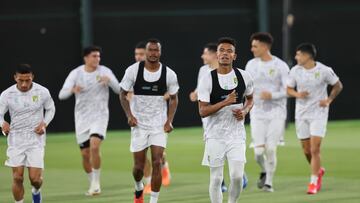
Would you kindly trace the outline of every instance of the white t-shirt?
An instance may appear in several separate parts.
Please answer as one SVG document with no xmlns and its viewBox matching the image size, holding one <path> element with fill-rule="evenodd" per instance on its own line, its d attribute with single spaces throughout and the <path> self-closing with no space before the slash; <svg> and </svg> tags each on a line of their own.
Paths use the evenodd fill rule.
<svg viewBox="0 0 360 203">
<path fill-rule="evenodd" d="M 237 139 L 245 142 L 246 136 L 244 125 L 244 121 L 238 121 L 233 115 L 232 110 L 242 108 L 243 104 L 235 104 L 233 105 L 227 106 L 221 109 L 217 112 L 207 117 L 208 119 L 207 124 L 205 128 L 205 135 L 206 139 L 223 139 L 227 140 L 232 139 Z M 199 101 L 204 102 L 210 102 L 210 97 L 212 90 L 212 81 L 211 72 L 208 72 L 201 80 L 198 89 L 198 97 Z M 230 90 L 236 88 L 238 84 L 235 72 L 233 69 L 230 73 L 226 74 L 218 74 L 218 78 L 220 87 L 226 90 Z M 244 93 L 245 96 L 251 95 L 253 92 L 253 80 L 250 75 L 246 71 L 239 69 L 245 83 L 246 89 Z"/>
<path fill-rule="evenodd" d="M 251 118 L 256 119 L 286 119 L 287 112 L 286 108 L 287 94 L 286 95 L 287 80 L 289 72 L 289 68 L 286 63 L 275 56 L 272 56 L 272 60 L 264 62 L 259 58 L 255 58 L 249 61 L 246 66 L 245 70 L 251 75 L 254 81 L 254 105 L 250 113 Z M 272 96 L 272 100 L 264 100 L 259 97 L 263 91 L 271 92 Z"/>
<path fill-rule="evenodd" d="M 2 125 L 4 121 L 4 115 L 8 110 L 11 118 L 10 129 L 8 137 L 8 146 L 18 148 L 36 146 L 43 147 L 45 144 L 46 135 L 44 134 L 40 136 L 34 132 L 36 127 L 43 121 L 48 125 L 54 117 L 55 111 L 55 106 L 48 89 L 38 84 L 33 82 L 32 87 L 28 92 L 21 92 L 16 85 L 11 86 L 3 92 L 0 97 L 0 125 Z M 45 115 L 43 114 L 45 109 Z"/>
<path fill-rule="evenodd" d="M 71 71 L 69 75 L 66 79 L 64 84 L 59 94 L 59 99 L 63 100 L 69 98 L 72 94 L 71 90 L 75 85 L 79 86 L 83 88 L 79 94 L 75 94 L 75 121 L 76 133 L 77 135 L 82 134 L 89 130 L 92 125 L 96 123 L 107 123 L 109 116 L 108 104 L 109 96 L 109 85 L 115 93 L 118 94 L 120 90 L 119 83 L 117 79 L 113 73 L 110 69 L 104 66 L 99 66 L 95 71 L 91 72 L 84 71 L 86 66 L 82 65 Z M 110 78 L 109 84 L 105 85 L 99 81 L 101 76 L 106 76 Z"/>
<path fill-rule="evenodd" d="M 298 92 L 302 92 L 305 91 L 309 92 L 309 96 L 303 99 L 296 99 L 296 110 L 295 119 L 327 119 L 328 115 L 329 107 L 320 107 L 320 100 L 326 99 L 328 97 L 327 90 L 327 85 L 333 85 L 340 80 L 339 79 L 332 69 L 319 62 L 316 62 L 316 66 L 313 68 L 308 70 L 301 66 L 297 65 L 291 69 L 287 85 L 292 88 L 296 87 Z"/>
<path fill-rule="evenodd" d="M 133 114 L 138 122 L 138 126 L 144 129 L 162 129 L 167 119 L 167 104 L 163 96 L 141 95 L 133 95 L 133 96 L 130 102 L 130 107 Z M 126 69 L 125 74 L 120 84 L 121 88 L 126 91 L 132 91 L 135 84 L 138 72 L 139 66 L 139 61 Z M 179 87 L 176 73 L 167 66 L 166 77 L 167 92 L 171 95 L 177 94 Z M 160 67 L 156 72 L 151 72 L 144 68 L 143 76 L 145 81 L 150 82 L 154 82 L 159 80 L 161 75 L 162 69 L 162 63 Z"/>
</svg>

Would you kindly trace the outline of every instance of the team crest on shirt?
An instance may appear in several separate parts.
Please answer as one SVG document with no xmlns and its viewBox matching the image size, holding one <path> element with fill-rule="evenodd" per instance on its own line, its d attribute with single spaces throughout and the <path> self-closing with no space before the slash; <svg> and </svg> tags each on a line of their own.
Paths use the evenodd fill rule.
<svg viewBox="0 0 360 203">
<path fill-rule="evenodd" d="M 235 77 L 234 76 L 233 81 L 236 86 L 238 84 L 238 80 L 237 77 Z"/>
<path fill-rule="evenodd" d="M 269 70 L 269 75 L 272 76 L 274 75 L 275 71 L 276 70 L 272 68 L 270 69 Z"/>
<path fill-rule="evenodd" d="M 320 72 L 315 72 L 315 75 L 314 75 L 316 79 L 320 78 Z"/>
<path fill-rule="evenodd" d="M 33 102 L 37 102 L 39 99 L 40 98 L 36 95 L 34 95 L 33 97 L 32 95 L 32 100 Z"/>
<path fill-rule="evenodd" d="M 96 77 L 96 81 L 100 81 L 101 78 L 100 75 L 97 75 Z"/>
</svg>

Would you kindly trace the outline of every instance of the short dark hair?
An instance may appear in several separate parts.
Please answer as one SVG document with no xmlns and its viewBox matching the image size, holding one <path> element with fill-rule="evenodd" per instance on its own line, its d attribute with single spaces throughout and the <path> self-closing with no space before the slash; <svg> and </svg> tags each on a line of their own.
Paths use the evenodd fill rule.
<svg viewBox="0 0 360 203">
<path fill-rule="evenodd" d="M 218 41 L 217 46 L 218 46 L 223 43 L 227 43 L 233 45 L 235 48 L 236 46 L 236 40 L 232 38 L 228 37 L 222 37 L 218 39 Z"/>
<path fill-rule="evenodd" d="M 143 41 L 141 41 L 137 43 L 135 47 L 135 49 L 145 49 L 146 47 L 146 43 Z"/>
<path fill-rule="evenodd" d="M 300 51 L 306 53 L 307 53 L 314 59 L 315 59 L 317 55 L 317 51 L 315 45 L 311 43 L 305 42 L 307 43 L 302 43 L 297 46 L 296 51 Z"/>
<path fill-rule="evenodd" d="M 205 48 L 212 52 L 216 52 L 217 50 L 217 44 L 212 42 L 207 44 L 203 47 Z"/>
<path fill-rule="evenodd" d="M 91 46 L 89 46 L 83 49 L 83 56 L 86 56 L 93 52 L 100 52 L 101 54 L 102 50 L 101 47 L 93 45 Z"/>
<path fill-rule="evenodd" d="M 252 40 L 257 40 L 263 43 L 265 43 L 269 45 L 271 47 L 273 43 L 273 38 L 271 34 L 267 32 L 255 32 L 257 33 L 253 33 L 250 38 L 250 42 L 254 41 Z"/>
<path fill-rule="evenodd" d="M 146 41 L 146 45 L 149 43 L 159 43 L 161 46 L 161 44 L 160 40 L 159 40 L 155 38 L 151 38 Z"/>
<path fill-rule="evenodd" d="M 28 64 L 18 64 L 16 68 L 16 69 L 15 73 L 22 74 L 34 73 L 33 72 L 31 66 Z"/>
</svg>

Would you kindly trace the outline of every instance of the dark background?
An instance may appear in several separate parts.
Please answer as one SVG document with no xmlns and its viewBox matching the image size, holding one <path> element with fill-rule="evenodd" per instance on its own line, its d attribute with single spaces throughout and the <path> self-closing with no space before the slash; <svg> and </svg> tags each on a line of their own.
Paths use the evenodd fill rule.
<svg viewBox="0 0 360 203">
<path fill-rule="evenodd" d="M 196 104 L 189 102 L 188 95 L 195 87 L 198 69 L 202 64 L 200 57 L 204 44 L 215 41 L 221 36 L 230 36 L 238 41 L 237 51 L 238 55 L 237 66 L 244 67 L 247 61 L 253 57 L 250 51 L 249 36 L 258 30 L 258 18 L 257 1 L 252 0 L 216 1 L 201 0 L 193 1 L 177 0 L 163 1 L 93 0 L 93 27 L 94 44 L 103 47 L 102 64 L 111 68 L 120 81 L 126 68 L 133 63 L 133 49 L 136 42 L 153 37 L 160 39 L 163 45 L 162 61 L 177 73 L 180 86 L 178 111 L 175 120 L 175 126 L 190 126 L 201 125 Z M 14 83 L 13 78 L 14 67 L 19 63 L 28 63 L 32 65 L 36 76 L 35 81 L 49 88 L 57 106 L 57 113 L 50 127 L 52 131 L 69 131 L 74 129 L 73 116 L 74 98 L 59 103 L 57 95 L 70 71 L 82 63 L 81 50 L 80 0 L 25 1 L 15 0 L 1 0 L 0 8 L 0 92 Z M 292 10 L 295 17 L 295 22 L 291 30 L 291 58 L 297 44 L 304 42 L 313 42 L 318 48 L 318 60 L 332 67 L 344 83 L 344 90 L 333 104 L 330 111 L 330 119 L 351 119 L 360 118 L 359 99 L 357 78 L 360 73 L 359 47 L 360 1 L 350 1 L 321 0 L 317 1 L 303 0 L 293 2 Z M 273 34 L 275 41 L 272 52 L 276 56 L 282 57 L 282 1 L 269 0 L 269 31 Z M 124 114 L 120 106 L 117 95 L 111 93 L 110 104 L 110 118 L 109 129 L 121 129 L 128 128 Z M 293 119 L 293 108 L 289 117 Z"/>
</svg>

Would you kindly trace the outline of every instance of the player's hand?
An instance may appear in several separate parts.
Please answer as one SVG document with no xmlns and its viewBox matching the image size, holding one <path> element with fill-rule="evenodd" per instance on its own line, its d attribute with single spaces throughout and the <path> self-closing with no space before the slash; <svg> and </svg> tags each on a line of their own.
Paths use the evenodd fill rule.
<svg viewBox="0 0 360 203">
<path fill-rule="evenodd" d="M 164 100 L 167 101 L 170 99 L 170 95 L 167 91 L 164 95 Z"/>
<path fill-rule="evenodd" d="M 4 121 L 1 127 L 2 128 L 2 132 L 4 136 L 7 136 L 9 134 L 10 130 L 10 124 L 8 122 Z"/>
<path fill-rule="evenodd" d="M 330 105 L 332 101 L 333 100 L 327 99 L 323 99 L 325 100 L 320 100 L 320 107 L 326 107 L 330 106 Z"/>
<path fill-rule="evenodd" d="M 137 119 L 132 115 L 128 117 L 128 123 L 130 127 L 135 127 L 137 124 Z"/>
<path fill-rule="evenodd" d="M 46 127 L 47 127 L 45 122 L 42 121 L 37 127 L 36 127 L 34 132 L 39 135 L 43 135 L 45 133 Z"/>
<path fill-rule="evenodd" d="M 104 85 L 108 85 L 110 81 L 110 78 L 107 76 L 101 76 L 99 80 L 99 82 L 103 84 Z"/>
<path fill-rule="evenodd" d="M 301 92 L 298 92 L 297 96 L 296 97 L 298 98 L 303 99 L 309 96 L 309 92 L 305 91 Z"/>
<path fill-rule="evenodd" d="M 81 86 L 77 86 L 77 85 L 73 87 L 71 91 L 73 92 L 71 93 L 77 94 L 81 92 L 83 88 Z"/>
<path fill-rule="evenodd" d="M 171 122 L 167 121 L 164 126 L 164 129 L 165 133 L 169 133 L 173 130 L 173 126 Z"/>
<path fill-rule="evenodd" d="M 196 102 L 198 98 L 197 99 L 197 94 L 194 90 L 193 92 L 191 92 L 189 96 L 190 100 L 190 101 L 195 102 Z"/>
<path fill-rule="evenodd" d="M 260 97 L 262 100 L 271 100 L 272 99 L 272 95 L 271 92 L 266 91 L 262 91 L 264 92 L 261 92 Z"/>
<path fill-rule="evenodd" d="M 235 118 L 239 121 L 243 120 L 244 119 L 246 115 L 246 111 L 241 109 L 233 109 L 232 111 Z"/>
<path fill-rule="evenodd" d="M 237 97 L 236 91 L 234 89 L 227 97 L 224 101 L 226 106 L 229 105 L 234 104 L 232 103 L 236 103 Z"/>
</svg>

